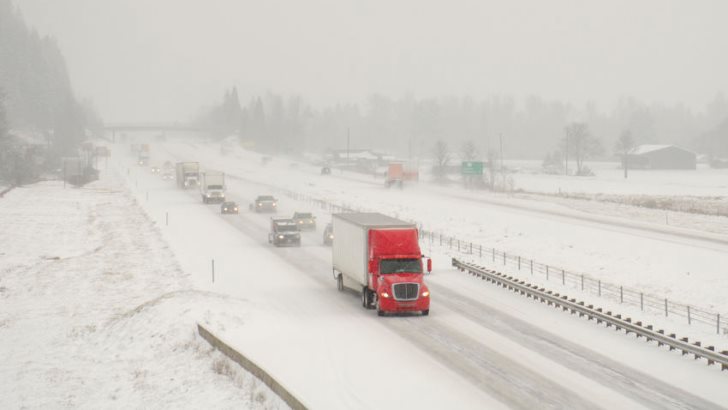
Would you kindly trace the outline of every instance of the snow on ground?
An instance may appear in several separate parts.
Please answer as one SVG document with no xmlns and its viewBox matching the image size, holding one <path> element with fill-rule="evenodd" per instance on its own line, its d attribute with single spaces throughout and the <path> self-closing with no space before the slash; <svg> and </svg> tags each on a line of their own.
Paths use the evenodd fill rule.
<svg viewBox="0 0 728 410">
<path fill-rule="evenodd" d="M 285 408 L 284 404 L 262 384 L 212 348 L 196 334 L 196 322 L 209 316 L 211 311 L 246 310 L 246 301 L 192 289 L 189 276 L 182 272 L 155 225 L 121 187 L 118 179 L 103 174 L 103 179 L 82 189 L 64 189 L 61 182 L 46 182 L 15 189 L 0 201 L 0 363 L 0 408 Z"/>
<path fill-rule="evenodd" d="M 589 162 L 585 164 L 594 171 L 595 177 L 573 177 L 561 175 L 551 175 L 540 173 L 540 162 L 530 161 L 505 161 L 508 167 L 519 169 L 519 172 L 513 175 L 517 188 L 532 192 L 556 193 L 560 192 L 581 193 L 603 193 L 633 195 L 661 195 L 713 197 L 717 196 L 728 197 L 728 169 L 712 169 L 703 164 L 699 164 L 697 170 L 630 170 L 628 178 L 624 179 L 623 170 L 618 168 L 618 164 L 610 162 Z"/>
<path fill-rule="evenodd" d="M 185 158 L 194 158 L 204 163 L 212 163 L 230 173 L 331 201 L 350 205 L 354 208 L 374 209 L 393 215 L 421 222 L 426 229 L 442 232 L 488 247 L 493 247 L 547 264 L 585 273 L 609 283 L 637 289 L 653 295 L 719 312 L 724 316 L 728 311 L 728 300 L 724 296 L 728 283 L 723 267 L 728 265 L 728 246 L 679 236 L 685 232 L 723 241 L 728 238 L 670 227 L 654 226 L 650 223 L 622 218 L 599 217 L 595 222 L 578 218 L 595 218 L 599 215 L 577 212 L 552 203 L 543 203 L 516 198 L 496 197 L 496 204 L 477 201 L 481 196 L 493 201 L 487 194 L 474 193 L 455 188 L 434 187 L 427 184 L 409 187 L 402 191 L 383 189 L 380 180 L 354 174 L 339 175 L 337 170 L 332 177 L 320 177 L 317 168 L 300 164 L 292 169 L 288 160 L 277 158 L 268 166 L 261 166 L 260 155 L 242 150 L 222 157 L 212 144 L 165 144 L 163 149 Z M 692 327 L 687 330 L 689 335 L 711 335 L 712 329 Z M 683 319 L 670 317 L 666 321 L 682 328 Z M 595 297 L 591 302 L 599 304 L 601 300 Z M 667 231 L 652 232 L 653 228 Z"/>
<path fill-rule="evenodd" d="M 190 272 L 196 288 L 246 300 L 248 308 L 211 314 L 204 322 L 211 331 L 258 363 L 288 388 L 297 397 L 312 408 L 330 409 L 353 408 L 442 408 L 455 404 L 459 408 L 504 408 L 500 402 L 473 385 L 472 381 L 454 372 L 445 364 L 417 348 L 387 327 L 375 316 L 360 308 L 357 296 L 338 294 L 330 270 L 330 248 L 304 246 L 315 258 L 300 252 L 301 248 L 273 248 L 267 242 L 268 215 L 219 215 L 219 205 L 203 206 L 196 190 L 180 191 L 173 183 L 156 178 L 143 168 L 122 165 L 122 174 L 128 173 L 128 185 L 153 219 L 164 225 L 162 232 L 185 272 Z M 234 198 L 244 210 L 257 193 L 250 192 L 245 198 Z M 212 259 L 215 259 L 215 282 L 212 281 Z M 323 264 L 324 269 L 312 268 Z"/>
<path fill-rule="evenodd" d="M 208 272 L 198 275 L 211 289 L 247 298 L 257 309 L 241 321 L 233 314 L 210 321 L 217 332 L 233 345 L 251 353 L 286 384 L 318 407 L 391 407 L 399 397 L 413 397 L 406 391 L 411 387 L 395 369 L 406 369 L 407 381 L 416 386 L 431 385 L 434 379 L 443 391 L 417 391 L 418 398 L 426 400 L 429 408 L 448 398 L 451 406 L 466 407 L 473 392 L 456 393 L 470 383 L 478 385 L 478 378 L 467 378 L 451 387 L 442 384 L 459 379 L 448 370 L 484 360 L 486 368 L 499 370 L 497 380 L 507 382 L 498 399 L 519 408 L 519 396 L 527 397 L 535 390 L 545 400 L 554 400 L 552 389 L 567 388 L 556 396 L 563 408 L 595 401 L 610 408 L 636 408 L 641 406 L 673 407 L 660 400 L 671 392 L 683 389 L 718 404 L 728 400 L 720 386 L 724 379 L 718 370 L 627 337 L 456 273 L 447 267 L 449 260 L 442 250 L 434 250 L 436 270 L 429 279 L 439 292 L 453 291 L 484 302 L 483 307 L 498 305 L 499 311 L 478 310 L 469 317 L 455 311 L 460 300 L 434 297 L 431 317 L 378 319 L 359 307 L 356 297 L 337 294 L 330 273 L 330 250 L 320 246 L 320 232 L 304 234 L 304 247 L 278 250 L 266 244 L 267 216 L 244 212 L 238 216 L 220 216 L 216 205 L 203 206 L 196 191 L 180 192 L 170 184 L 157 180 L 141 168 L 131 167 L 129 182 L 150 214 L 160 222 L 169 211 L 171 225 L 163 231 L 187 272 Z M 227 162 L 207 153 L 202 145 L 178 156 L 180 147 L 170 147 L 175 154 L 168 158 L 165 147 L 158 146 L 158 158 L 174 160 L 194 159 L 206 166 L 230 172 L 237 166 L 254 164 L 252 158 L 234 158 Z M 228 178 L 229 197 L 244 206 L 258 194 L 270 193 L 270 187 L 238 178 Z M 317 185 L 284 173 L 277 174 L 269 166 L 264 181 L 298 184 L 299 190 L 316 192 Z M 446 341 L 448 366 L 430 374 L 437 352 L 430 347 L 429 333 Z M 310 208 L 311 204 L 281 197 L 281 216 L 297 210 L 314 210 L 323 226 L 327 213 Z M 568 335 L 579 347 L 562 357 L 552 357 L 551 348 L 565 343 L 552 338 L 554 334 Z M 608 355 L 615 363 L 598 365 L 591 361 L 571 363 L 574 357 L 585 358 L 600 354 Z M 508 327 L 521 320 L 529 323 L 515 332 L 491 327 Z M 208 262 L 216 258 L 216 282 L 212 285 Z M 243 170 L 239 175 L 253 179 L 261 176 L 255 170 Z M 640 382 L 654 377 L 672 387 L 653 382 L 644 387 Z M 379 386 L 397 385 L 397 392 L 382 392 Z M 523 351 L 525 340 L 535 334 L 537 339 Z M 391 332 L 412 342 L 409 348 Z M 308 369 L 316 368 L 316 380 L 311 379 Z M 348 188 L 355 192 L 359 188 L 347 180 Z M 474 322 L 478 320 L 491 322 L 486 327 Z M 495 406 L 492 398 L 484 397 L 491 404 L 478 407 Z M 487 347 L 470 349 L 475 342 Z M 192 254 L 191 248 L 207 257 Z M 553 382 L 547 384 L 540 376 Z M 635 394 L 651 397 L 636 398 Z M 473 374 L 483 369 L 476 367 Z"/>
</svg>

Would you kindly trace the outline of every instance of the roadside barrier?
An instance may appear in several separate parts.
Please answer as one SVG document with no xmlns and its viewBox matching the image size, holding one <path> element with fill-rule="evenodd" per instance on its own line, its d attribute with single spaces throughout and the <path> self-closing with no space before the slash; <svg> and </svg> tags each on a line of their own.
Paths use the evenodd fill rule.
<svg viewBox="0 0 728 410">
<path fill-rule="evenodd" d="M 452 258 L 452 265 L 459 270 L 507 289 L 559 309 L 593 320 L 598 324 L 604 323 L 607 328 L 612 327 L 618 331 L 624 330 L 625 334 L 634 333 L 638 339 L 642 337 L 648 342 L 656 341 L 657 346 L 667 346 L 670 351 L 677 350 L 684 355 L 692 354 L 696 360 L 702 358 L 706 359 L 708 365 L 719 364 L 722 370 L 728 370 L 728 351 L 716 352 L 714 346 L 703 347 L 701 342 L 697 341 L 690 343 L 687 337 L 679 338 L 674 334 L 666 334 L 664 330 L 655 330 L 652 325 L 644 324 L 640 321 L 633 322 L 631 318 L 605 311 L 601 308 L 595 308 L 592 304 L 587 305 L 583 302 L 529 283 L 519 279 L 479 266 Z"/>
<path fill-rule="evenodd" d="M 305 410 L 308 408 L 280 383 L 276 380 L 266 371 L 251 360 L 225 343 L 201 325 L 198 323 L 198 334 L 216 349 L 248 371 L 264 383 L 289 406 L 295 410 Z"/>
</svg>

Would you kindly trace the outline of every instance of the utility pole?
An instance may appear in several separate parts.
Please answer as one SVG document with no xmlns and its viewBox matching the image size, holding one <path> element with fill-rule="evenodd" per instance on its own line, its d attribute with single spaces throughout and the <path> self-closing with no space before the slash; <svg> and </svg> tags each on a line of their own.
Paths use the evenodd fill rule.
<svg viewBox="0 0 728 410">
<path fill-rule="evenodd" d="M 502 173 L 504 168 L 503 159 L 503 146 L 502 133 L 500 133 L 499 136 L 500 154 L 500 169 Z"/>
<path fill-rule="evenodd" d="M 350 159 L 350 129 L 351 128 L 347 127 L 347 163 L 349 163 Z"/>
</svg>

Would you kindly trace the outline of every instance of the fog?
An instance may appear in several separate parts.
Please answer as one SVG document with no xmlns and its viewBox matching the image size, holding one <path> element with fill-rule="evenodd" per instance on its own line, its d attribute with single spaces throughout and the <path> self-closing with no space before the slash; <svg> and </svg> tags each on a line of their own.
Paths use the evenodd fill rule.
<svg viewBox="0 0 728 410">
<path fill-rule="evenodd" d="M 409 93 L 419 98 L 469 95 L 477 99 L 495 95 L 513 96 L 520 101 L 532 95 L 573 104 L 595 103 L 600 110 L 610 111 L 621 97 L 631 96 L 647 103 L 684 104 L 698 112 L 719 93 L 728 90 L 728 29 L 723 18 L 728 14 L 728 3 L 719 0 L 694 2 L 657 0 L 643 1 L 615 0 L 607 2 L 566 0 L 493 2 L 456 0 L 448 2 L 320 0 L 309 1 L 161 0 L 17 0 L 27 22 L 41 33 L 56 37 L 67 60 L 76 94 L 92 100 L 106 121 L 184 121 L 198 113 L 202 105 L 218 101 L 226 87 L 237 86 L 242 100 L 270 91 L 284 95 L 299 95 L 318 108 L 341 102 L 362 102 L 375 93 L 397 98 Z"/>
</svg>

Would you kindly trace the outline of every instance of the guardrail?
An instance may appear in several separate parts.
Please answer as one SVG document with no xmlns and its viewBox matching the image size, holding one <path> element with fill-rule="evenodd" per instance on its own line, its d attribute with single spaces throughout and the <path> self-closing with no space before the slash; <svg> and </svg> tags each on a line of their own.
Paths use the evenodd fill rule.
<svg viewBox="0 0 728 410">
<path fill-rule="evenodd" d="M 280 383 L 272 377 L 269 373 L 239 352 L 235 350 L 198 323 L 198 332 L 202 338 L 219 351 L 232 360 L 237 363 L 264 383 L 289 406 L 295 410 L 305 410 L 308 408 Z"/>
<path fill-rule="evenodd" d="M 603 281 L 592 277 L 586 274 L 573 272 L 563 268 L 538 262 L 534 260 L 493 248 L 490 248 L 443 234 L 421 229 L 421 239 L 436 245 L 440 245 L 460 254 L 477 257 L 483 260 L 488 260 L 491 265 L 502 265 L 532 276 L 539 275 L 548 281 L 556 281 L 567 287 L 593 295 L 640 308 L 640 310 L 664 315 L 681 317 L 690 325 L 697 323 L 713 327 L 717 334 L 728 333 L 728 316 L 692 305 L 677 302 L 623 286 Z"/>
<path fill-rule="evenodd" d="M 716 352 L 714 346 L 703 347 L 701 341 L 690 343 L 687 337 L 679 338 L 674 334 L 666 334 L 663 329 L 655 330 L 652 325 L 647 325 L 639 321 L 634 322 L 628 317 L 623 318 L 621 314 L 615 314 L 574 299 L 513 277 L 505 275 L 499 272 L 453 258 L 452 265 L 462 271 L 466 271 L 472 275 L 500 286 L 527 297 L 569 312 L 591 320 L 595 320 L 599 324 L 603 323 L 608 327 L 612 327 L 616 330 L 624 330 L 626 334 L 633 333 L 639 338 L 643 337 L 647 342 L 656 341 L 658 346 L 668 346 L 669 350 L 680 350 L 683 355 L 692 354 L 695 359 L 705 358 L 708 365 L 719 364 L 722 370 L 728 370 L 728 351 Z"/>
</svg>

